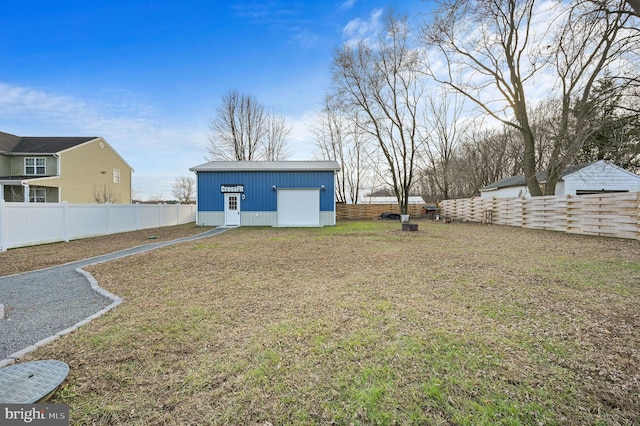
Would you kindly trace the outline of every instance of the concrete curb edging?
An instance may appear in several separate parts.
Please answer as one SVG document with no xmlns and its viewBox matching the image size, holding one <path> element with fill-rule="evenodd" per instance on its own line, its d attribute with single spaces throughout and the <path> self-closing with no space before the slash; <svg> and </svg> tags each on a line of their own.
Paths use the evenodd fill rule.
<svg viewBox="0 0 640 426">
<path fill-rule="evenodd" d="M 122 303 L 123 299 L 107 291 L 99 286 L 97 281 L 89 272 L 85 271 L 81 268 L 77 268 L 76 271 L 85 277 L 93 290 L 105 297 L 112 300 L 112 303 L 98 312 L 51 336 L 41 340 L 21 350 L 7 356 L 4 360 L 0 361 L 0 367 L 2 367 L 15 363 L 18 359 L 35 350 L 56 340 L 60 337 L 70 333 L 76 330 L 80 327 L 105 314 L 112 309 Z"/>
</svg>

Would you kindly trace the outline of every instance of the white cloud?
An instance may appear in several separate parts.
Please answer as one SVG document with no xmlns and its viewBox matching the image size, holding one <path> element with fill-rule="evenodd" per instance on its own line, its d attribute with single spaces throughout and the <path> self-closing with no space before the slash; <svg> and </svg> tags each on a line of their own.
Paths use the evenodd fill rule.
<svg viewBox="0 0 640 426">
<path fill-rule="evenodd" d="M 45 92 L 34 89 L 0 83 L 0 114 L 4 117 L 19 117 L 27 115 L 43 115 L 51 119 L 62 119 L 67 116 L 75 110 L 83 107 L 82 103 L 68 96 L 49 94 Z"/>
<path fill-rule="evenodd" d="M 345 0 L 340 6 L 341 9 L 350 9 L 355 5 L 356 1 L 357 0 Z"/>
<path fill-rule="evenodd" d="M 204 153 L 208 139 L 205 124 L 202 129 L 189 123 L 181 123 L 170 120 L 158 113 L 153 106 L 140 101 L 134 95 L 123 92 L 87 99 L 4 83 L 0 83 L 0 131 L 16 134 L 20 136 L 100 136 L 105 138 L 134 169 L 133 180 L 134 193 L 143 199 L 161 195 L 166 199 L 172 199 L 172 183 L 179 175 L 192 175 L 188 168 L 205 162 Z"/>
<path fill-rule="evenodd" d="M 346 44 L 354 45 L 361 41 L 367 43 L 369 43 L 382 31 L 383 27 L 381 20 L 383 13 L 383 9 L 375 9 L 370 15 L 368 19 L 356 18 L 348 22 L 344 27 L 342 33 L 343 38 L 346 39 Z"/>
<path fill-rule="evenodd" d="M 277 0 L 268 2 L 252 2 L 244 4 L 238 4 L 231 6 L 236 14 L 252 24 L 263 25 L 267 27 L 270 31 L 278 33 L 284 31 L 288 32 L 292 41 L 304 49 L 307 49 L 315 45 L 320 38 L 318 34 L 309 29 L 311 21 L 303 16 L 303 11 L 299 4 Z"/>
<path fill-rule="evenodd" d="M 310 30 L 302 27 L 292 27 L 290 30 L 294 42 L 304 49 L 308 49 L 314 46 L 318 42 L 319 38 L 317 34 Z"/>
</svg>

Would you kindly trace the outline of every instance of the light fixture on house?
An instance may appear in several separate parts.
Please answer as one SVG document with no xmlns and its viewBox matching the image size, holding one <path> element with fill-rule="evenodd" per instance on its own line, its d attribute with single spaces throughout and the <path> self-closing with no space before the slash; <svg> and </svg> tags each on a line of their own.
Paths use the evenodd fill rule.
<svg viewBox="0 0 640 426">
<path fill-rule="evenodd" d="M 108 172 L 105 170 L 101 170 L 100 172 L 101 174 L 105 174 Z"/>
<path fill-rule="evenodd" d="M 277 189 L 276 185 L 272 185 L 271 189 L 272 187 L 272 190 L 276 191 L 274 190 L 278 190 Z"/>
<path fill-rule="evenodd" d="M 326 188 L 325 185 L 321 185 L 320 189 L 323 191 L 327 189 Z"/>
</svg>

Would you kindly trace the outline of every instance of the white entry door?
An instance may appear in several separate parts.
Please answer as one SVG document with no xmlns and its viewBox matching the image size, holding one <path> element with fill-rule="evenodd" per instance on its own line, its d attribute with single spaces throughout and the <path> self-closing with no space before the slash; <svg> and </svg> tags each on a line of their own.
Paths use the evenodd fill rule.
<svg viewBox="0 0 640 426">
<path fill-rule="evenodd" d="M 236 226 L 240 225 L 240 194 L 232 193 L 224 193 L 225 199 L 225 225 L 230 226 Z"/>
</svg>

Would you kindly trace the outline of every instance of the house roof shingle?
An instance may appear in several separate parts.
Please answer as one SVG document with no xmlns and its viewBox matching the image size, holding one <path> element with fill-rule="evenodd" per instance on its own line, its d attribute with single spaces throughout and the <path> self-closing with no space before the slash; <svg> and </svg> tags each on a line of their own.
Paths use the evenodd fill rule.
<svg viewBox="0 0 640 426">
<path fill-rule="evenodd" d="M 94 136 L 88 137 L 22 137 L 2 132 L 0 132 L 0 151 L 17 154 L 51 154 L 56 153 L 98 138 Z"/>
<path fill-rule="evenodd" d="M 15 147 L 20 141 L 20 137 L 11 134 L 0 132 L 0 151 L 8 152 L 12 152 Z"/>
</svg>

